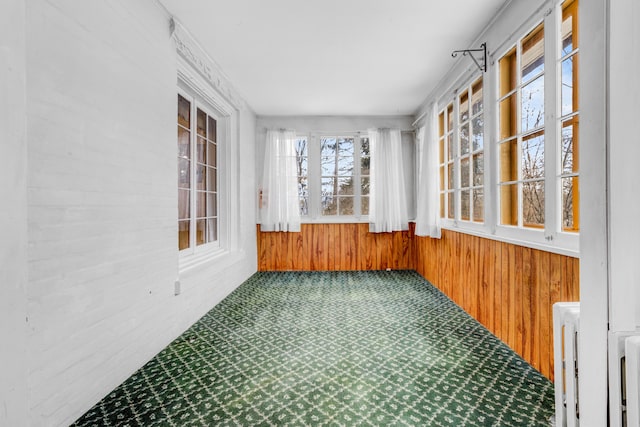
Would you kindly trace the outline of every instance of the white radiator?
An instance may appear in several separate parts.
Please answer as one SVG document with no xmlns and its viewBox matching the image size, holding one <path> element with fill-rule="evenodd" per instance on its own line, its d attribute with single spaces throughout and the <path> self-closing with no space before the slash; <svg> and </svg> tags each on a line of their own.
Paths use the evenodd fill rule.
<svg viewBox="0 0 640 427">
<path fill-rule="evenodd" d="M 636 332 L 610 332 L 609 337 L 609 387 L 610 409 L 610 427 L 640 427 L 640 331 Z"/>
<path fill-rule="evenodd" d="M 570 427 L 579 426 L 578 374 L 578 350 L 580 305 L 576 302 L 560 302 L 553 305 L 554 364 L 555 394 L 555 418 L 557 427 Z"/>
</svg>

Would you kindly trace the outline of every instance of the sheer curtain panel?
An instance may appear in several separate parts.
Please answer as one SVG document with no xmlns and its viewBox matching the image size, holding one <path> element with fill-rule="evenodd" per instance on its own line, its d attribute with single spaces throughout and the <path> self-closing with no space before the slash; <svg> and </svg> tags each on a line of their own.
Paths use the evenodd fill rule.
<svg viewBox="0 0 640 427">
<path fill-rule="evenodd" d="M 439 211 L 439 195 L 438 146 L 437 109 L 434 103 L 430 108 L 426 117 L 425 125 L 418 130 L 419 164 L 419 173 L 417 205 L 416 227 L 415 234 L 419 236 L 426 236 L 434 238 L 441 238 L 441 233 Z"/>
<path fill-rule="evenodd" d="M 278 130 L 267 130 L 263 175 L 261 188 L 260 207 L 261 231 L 273 231 L 300 232 L 300 221 L 295 142 L 296 136 L 294 131 Z"/>
<path fill-rule="evenodd" d="M 374 129 L 369 131 L 371 158 L 370 210 L 369 214 L 370 222 L 370 232 L 387 232 L 408 230 L 408 212 L 402 158 L 401 134 L 399 129 Z"/>
</svg>

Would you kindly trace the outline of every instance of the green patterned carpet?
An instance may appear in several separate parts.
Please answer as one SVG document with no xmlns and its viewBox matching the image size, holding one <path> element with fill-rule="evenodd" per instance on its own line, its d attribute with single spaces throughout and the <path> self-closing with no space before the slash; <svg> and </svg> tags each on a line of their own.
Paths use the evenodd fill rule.
<svg viewBox="0 0 640 427">
<path fill-rule="evenodd" d="M 316 426 L 320 425 L 363 426 L 413 425 L 418 426 L 523 426 L 546 425 L 553 412 L 553 385 L 465 312 L 413 271 L 386 272 L 257 273 L 154 358 L 80 418 L 74 425 L 167 426 L 200 426 L 213 425 Z"/>
</svg>

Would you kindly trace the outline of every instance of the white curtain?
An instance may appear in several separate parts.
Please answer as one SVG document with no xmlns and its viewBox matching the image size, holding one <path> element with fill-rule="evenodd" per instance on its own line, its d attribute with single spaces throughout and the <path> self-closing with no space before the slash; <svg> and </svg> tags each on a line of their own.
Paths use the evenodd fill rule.
<svg viewBox="0 0 640 427">
<path fill-rule="evenodd" d="M 408 230 L 408 214 L 402 157 L 401 135 L 399 129 L 375 129 L 369 131 L 369 136 L 371 155 L 370 208 L 369 214 L 370 224 L 370 232 L 387 232 Z"/>
<path fill-rule="evenodd" d="M 261 187 L 260 207 L 261 231 L 279 231 L 300 232 L 300 221 L 295 144 L 296 137 L 294 131 L 278 130 L 267 130 L 263 175 Z"/>
<path fill-rule="evenodd" d="M 439 211 L 438 133 L 437 124 L 437 107 L 434 103 L 427 113 L 425 125 L 419 129 L 417 134 L 419 153 L 419 173 L 417 205 L 416 226 L 415 234 L 419 236 L 428 236 L 434 238 L 441 238 L 441 233 Z"/>
</svg>

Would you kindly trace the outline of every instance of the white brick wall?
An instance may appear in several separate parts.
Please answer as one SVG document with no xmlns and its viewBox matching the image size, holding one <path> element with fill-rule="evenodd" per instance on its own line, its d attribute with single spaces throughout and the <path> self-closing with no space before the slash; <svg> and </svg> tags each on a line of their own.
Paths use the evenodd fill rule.
<svg viewBox="0 0 640 427">
<path fill-rule="evenodd" d="M 25 332 L 26 304 L 25 294 L 27 281 L 27 168 L 25 77 L 25 6 L 23 0 L 5 0 L 0 7 L 0 162 L 0 280 L 0 426 L 19 426 L 24 424 L 24 417 L 27 410 L 27 395 L 26 336 Z"/>
<path fill-rule="evenodd" d="M 240 150 L 246 166 L 238 182 L 240 191 L 230 197 L 241 205 L 240 250 L 181 277 L 183 294 L 174 297 L 174 281 L 178 275 L 177 230 L 176 101 L 176 51 L 168 29 L 168 16 L 153 0 L 80 2 L 71 0 L 36 0 L 27 2 L 28 227 L 28 325 L 29 407 L 31 425 L 67 425 L 142 365 L 256 270 L 254 188 L 253 170 L 255 119 L 250 111 L 241 112 Z"/>
</svg>

